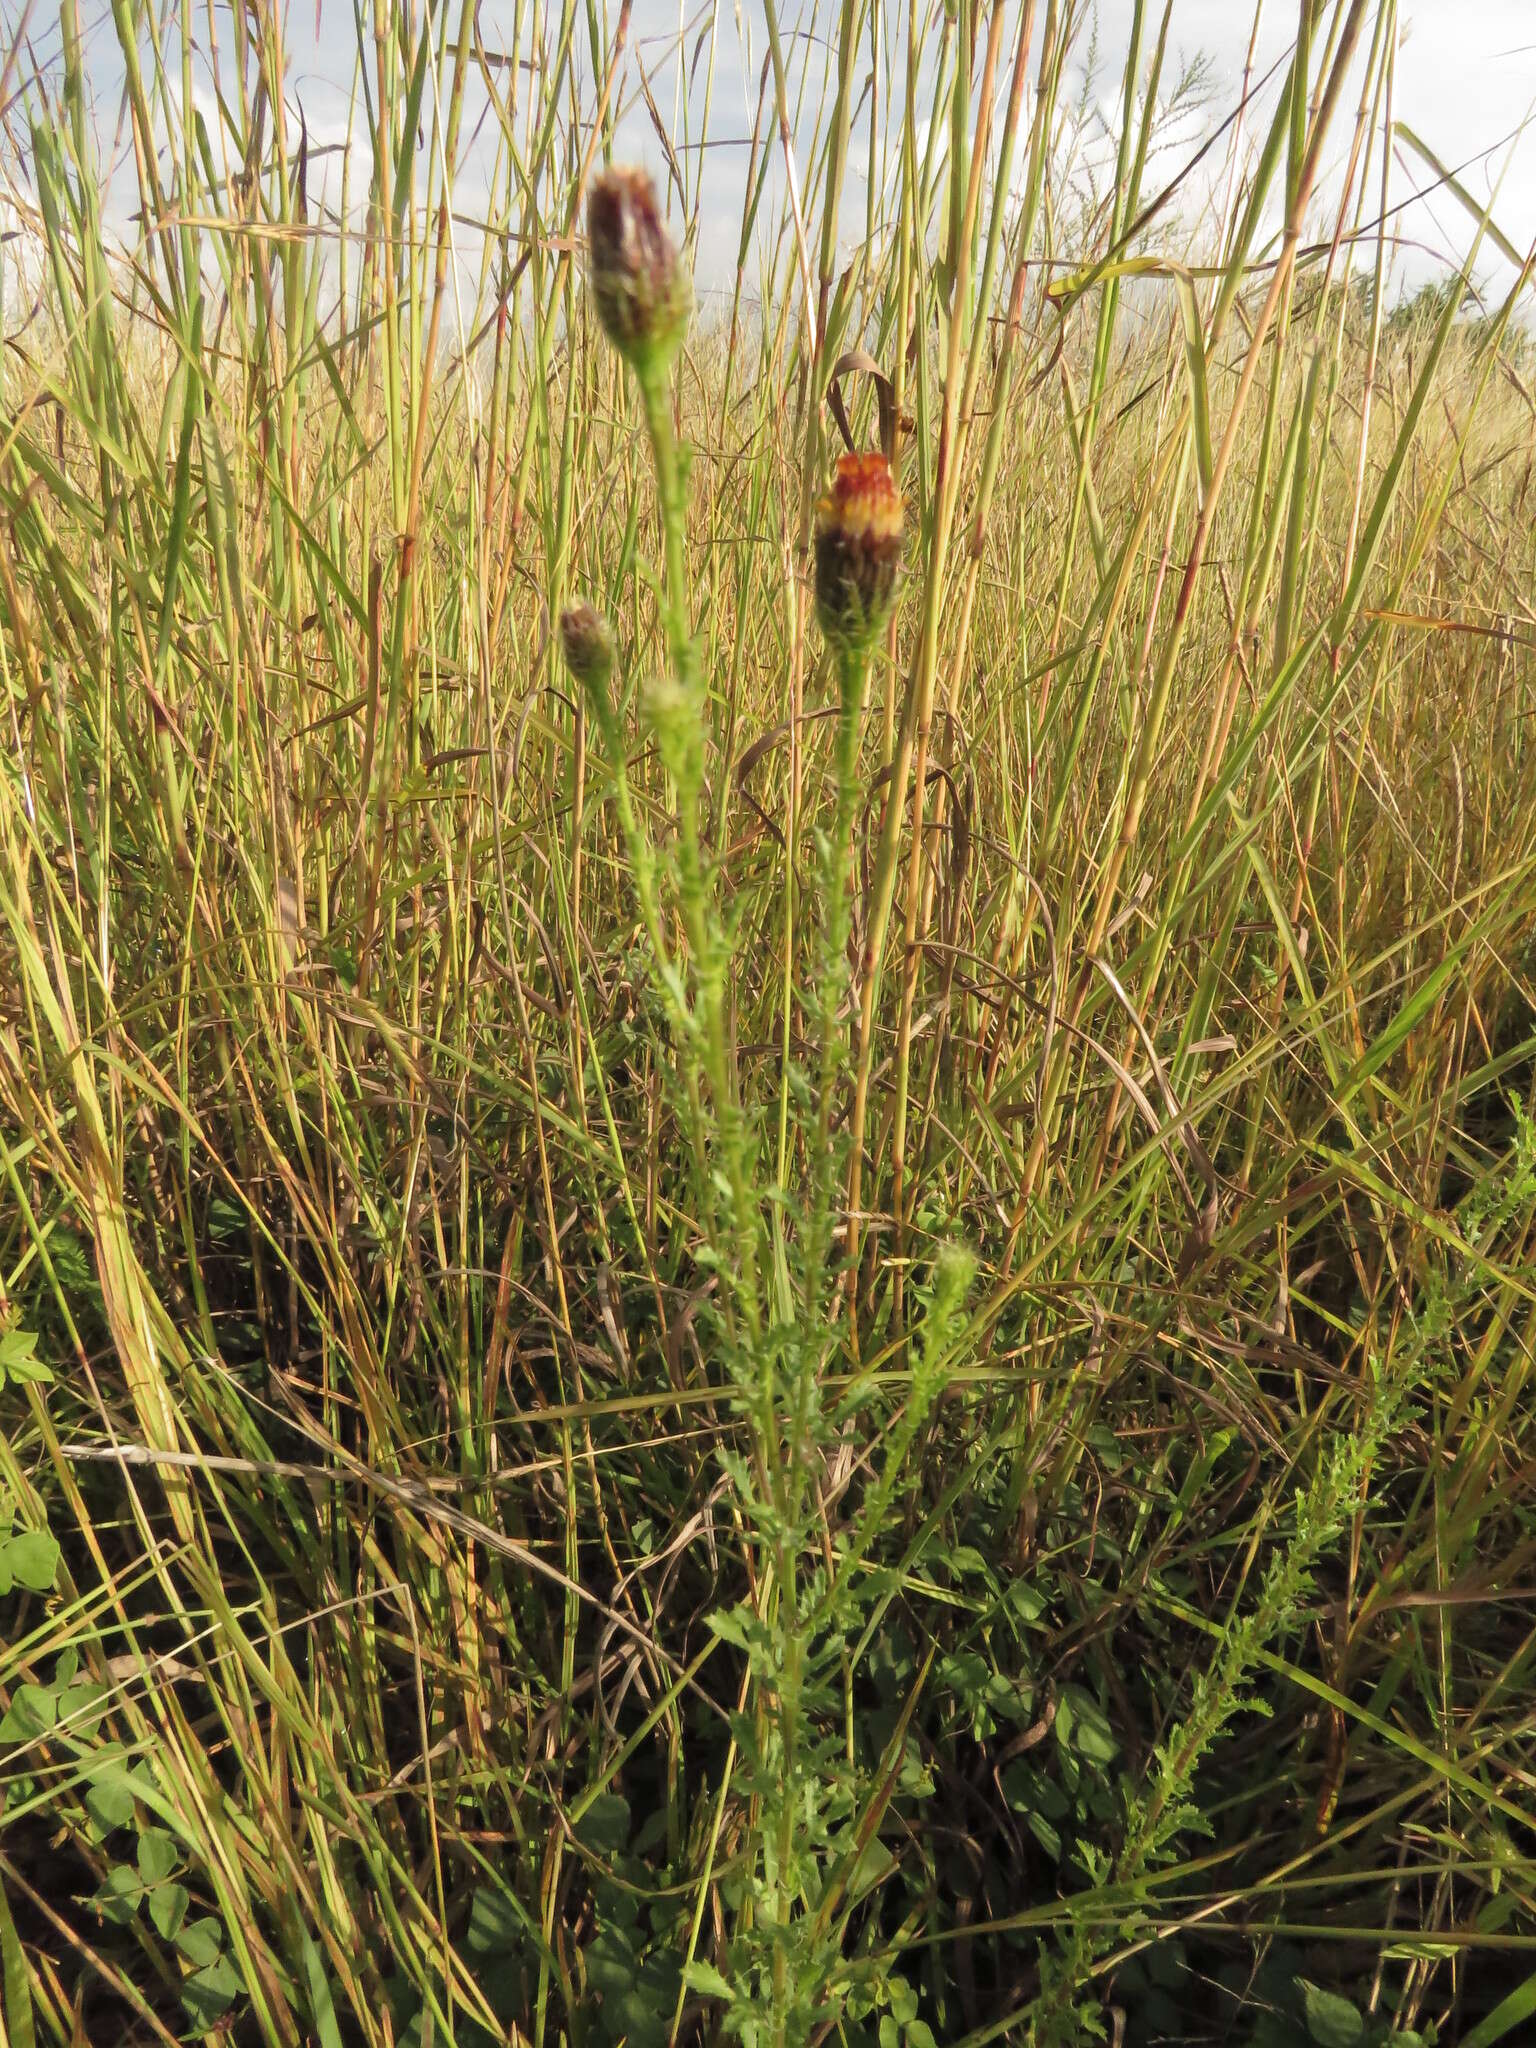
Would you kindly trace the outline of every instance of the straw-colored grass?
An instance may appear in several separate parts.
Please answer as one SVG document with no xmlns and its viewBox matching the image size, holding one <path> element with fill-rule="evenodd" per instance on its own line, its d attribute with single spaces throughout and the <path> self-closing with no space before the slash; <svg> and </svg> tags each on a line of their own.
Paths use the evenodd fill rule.
<svg viewBox="0 0 1536 2048">
<path fill-rule="evenodd" d="M 1393 132 L 1393 0 L 1303 6 L 1300 41 L 1182 180 L 1150 113 L 1173 91 L 1166 19 L 1137 5 L 1117 145 L 1090 204 L 1059 150 L 1067 63 L 1090 27 L 1072 0 L 901 15 L 846 0 L 807 42 L 769 8 L 735 291 L 707 297 L 669 374 L 643 391 L 601 336 L 582 278 L 582 200 L 657 57 L 624 11 L 524 8 L 492 51 L 469 4 L 384 6 L 363 23 L 343 235 L 284 75 L 282 16 L 113 7 L 140 212 L 118 252 L 74 0 L 0 52 L 18 215 L 0 387 L 0 2038 L 10 2043 L 543 2044 L 1125 2042 L 1517 2044 L 1536 2026 L 1536 1436 L 1534 397 L 1512 297 L 1467 315 L 1455 290 L 1398 305 L 1386 240 L 1415 155 Z M 909 534 L 901 599 L 867 669 L 822 645 L 811 592 L 812 522 L 844 429 L 897 455 Z M 679 236 L 711 222 L 699 119 L 725 15 L 689 30 L 690 133 L 644 137 Z M 578 596 L 612 617 L 620 662 L 608 696 L 587 699 L 561 666 L 554 620 Z M 1468 249 L 1521 256 L 1469 210 Z"/>
</svg>

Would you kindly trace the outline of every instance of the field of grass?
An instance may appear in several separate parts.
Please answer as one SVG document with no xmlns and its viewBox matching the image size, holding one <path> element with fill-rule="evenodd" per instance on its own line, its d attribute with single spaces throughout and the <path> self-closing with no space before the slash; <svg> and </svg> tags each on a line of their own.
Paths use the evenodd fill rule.
<svg viewBox="0 0 1536 2048">
<path fill-rule="evenodd" d="M 1389 235 L 1408 180 L 1442 174 L 1394 120 L 1394 0 L 1303 3 L 1288 59 L 1209 114 L 1207 151 L 1170 152 L 1158 123 L 1181 94 L 1166 15 L 1138 4 L 1129 49 L 1096 52 L 1119 128 L 1073 167 L 1092 14 L 1075 0 L 832 5 L 756 27 L 745 117 L 711 102 L 733 24 L 708 10 L 686 25 L 687 124 L 628 8 L 520 3 L 496 48 L 470 0 L 359 13 L 352 150 L 322 158 L 285 82 L 284 14 L 35 4 L 0 53 L 12 211 L 0 414 L 0 2042 L 788 2048 L 1517 2045 L 1536 2033 L 1536 376 L 1522 332 L 1523 253 L 1451 183 L 1470 251 L 1519 272 L 1507 301 L 1395 295 Z M 594 279 L 646 323 L 666 253 L 584 233 L 606 162 L 643 154 L 685 266 L 703 263 L 718 134 L 748 168 L 735 281 L 626 362 L 603 331 Z M 890 620 L 863 637 L 827 603 L 828 482 L 845 445 L 895 460 L 905 564 Z M 612 670 L 568 626 L 575 602 L 611 620 Z"/>
</svg>

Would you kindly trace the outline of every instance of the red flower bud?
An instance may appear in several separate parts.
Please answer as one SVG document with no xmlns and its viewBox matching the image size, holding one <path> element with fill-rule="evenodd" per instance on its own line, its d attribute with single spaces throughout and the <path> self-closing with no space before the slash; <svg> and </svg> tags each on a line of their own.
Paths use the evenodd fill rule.
<svg viewBox="0 0 1536 2048">
<path fill-rule="evenodd" d="M 866 650 L 888 618 L 897 588 L 903 545 L 903 503 L 890 465 L 882 454 L 846 454 L 838 460 L 831 487 L 818 506 L 815 540 L 815 587 L 817 614 L 824 635 L 834 647 Z"/>
<path fill-rule="evenodd" d="M 651 178 L 641 169 L 620 166 L 602 171 L 592 182 L 588 195 L 587 218 L 591 287 L 602 326 L 620 355 L 640 372 L 649 364 L 666 365 L 680 344 L 691 306 L 691 283 L 665 224 Z"/>
<path fill-rule="evenodd" d="M 615 645 L 612 630 L 606 618 L 589 603 L 582 601 L 566 607 L 559 619 L 560 638 L 565 661 L 573 677 L 588 690 L 601 695 L 606 689 L 615 662 Z"/>
</svg>

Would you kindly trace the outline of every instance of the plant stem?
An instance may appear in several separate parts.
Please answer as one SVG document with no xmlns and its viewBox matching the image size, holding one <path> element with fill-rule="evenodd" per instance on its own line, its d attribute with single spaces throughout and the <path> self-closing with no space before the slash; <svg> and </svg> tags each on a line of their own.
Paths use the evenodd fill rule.
<svg viewBox="0 0 1536 2048">
<path fill-rule="evenodd" d="M 811 1162 L 814 1190 L 812 1213 L 807 1238 L 807 1278 L 810 1288 L 817 1285 L 829 1238 L 831 1202 L 835 1177 L 830 1158 L 831 1107 L 838 1063 L 837 1010 L 846 975 L 846 955 L 851 925 L 850 844 L 859 798 L 858 758 L 869 663 L 868 649 L 840 649 L 837 658 L 839 682 L 839 715 L 835 753 L 836 805 L 833 832 L 823 851 L 822 889 L 825 921 L 817 988 L 817 1018 L 820 1043 L 814 1147 Z"/>
<path fill-rule="evenodd" d="M 724 988 L 729 951 L 711 900 L 699 827 L 705 692 L 686 606 L 686 492 L 680 455 L 672 424 L 670 392 L 664 365 L 648 365 L 637 373 L 658 484 L 664 536 L 665 566 L 662 612 L 670 659 L 686 698 L 686 715 L 697 719 L 697 734 L 690 734 L 690 787 L 679 790 L 679 879 L 681 906 L 698 982 L 703 1061 L 714 1106 L 718 1143 L 717 1169 L 726 1181 L 734 1267 L 728 1296 L 741 1313 L 749 1355 L 755 1349 L 762 1322 L 757 1275 L 757 1224 L 752 1201 L 743 1123 L 735 1089 L 732 1057 L 725 1017 Z"/>
</svg>

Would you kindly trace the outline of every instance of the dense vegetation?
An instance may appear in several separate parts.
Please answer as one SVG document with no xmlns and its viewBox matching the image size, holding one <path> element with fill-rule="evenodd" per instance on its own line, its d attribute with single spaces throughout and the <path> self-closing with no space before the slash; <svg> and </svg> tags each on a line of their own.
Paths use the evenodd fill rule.
<svg viewBox="0 0 1536 2048">
<path fill-rule="evenodd" d="M 1393 127 L 1393 0 L 1303 0 L 1292 51 L 1177 152 L 1164 123 L 1210 84 L 1175 76 L 1168 19 L 1138 5 L 1127 51 L 1102 49 L 1078 0 L 819 10 L 813 39 L 767 15 L 748 73 L 747 193 L 734 286 L 686 311 L 663 240 L 587 208 L 606 162 L 644 148 L 684 266 L 706 261 L 719 15 L 688 26 L 680 126 L 628 10 L 521 7 L 498 49 L 467 0 L 359 15 L 353 148 L 324 158 L 286 84 L 282 13 L 114 6 L 89 45 L 72 1 L 31 12 L 0 59 L 15 208 L 0 389 L 0 2037 L 10 2042 L 787 2044 L 1518 2043 L 1536 2026 L 1536 1389 L 1536 703 L 1532 396 L 1520 255 L 1453 179 L 1471 251 L 1519 272 L 1506 300 L 1393 296 L 1393 211 L 1426 148 Z M 119 77 L 135 211 L 125 238 L 110 119 L 92 114 L 93 66 Z M 906 568 L 887 624 L 881 560 L 899 521 Z"/>
</svg>

